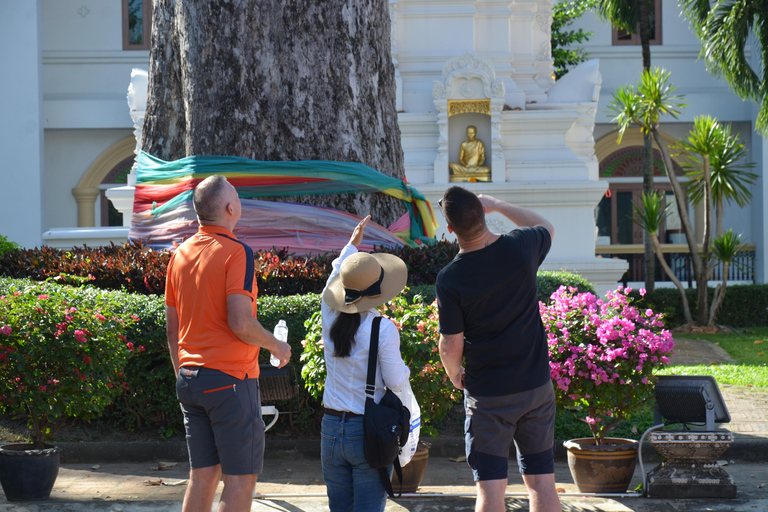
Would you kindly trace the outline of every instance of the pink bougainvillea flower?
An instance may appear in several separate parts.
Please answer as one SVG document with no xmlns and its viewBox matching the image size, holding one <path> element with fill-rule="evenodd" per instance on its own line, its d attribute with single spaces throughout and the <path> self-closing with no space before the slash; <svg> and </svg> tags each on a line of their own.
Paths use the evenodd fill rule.
<svg viewBox="0 0 768 512">
<path fill-rule="evenodd" d="M 560 287 L 551 297 L 548 304 L 540 303 L 539 307 L 546 334 L 550 358 L 551 375 L 558 398 L 564 405 L 576 407 L 582 411 L 583 417 L 598 442 L 627 413 L 633 412 L 653 394 L 654 372 L 662 365 L 668 363 L 674 344 L 670 333 L 663 329 L 662 315 L 655 314 L 650 308 L 640 309 L 633 305 L 634 298 L 629 295 L 632 289 L 619 286 L 617 290 L 608 292 L 603 300 L 590 293 L 579 293 L 573 288 Z M 599 393 L 594 390 L 599 386 Z"/>
</svg>

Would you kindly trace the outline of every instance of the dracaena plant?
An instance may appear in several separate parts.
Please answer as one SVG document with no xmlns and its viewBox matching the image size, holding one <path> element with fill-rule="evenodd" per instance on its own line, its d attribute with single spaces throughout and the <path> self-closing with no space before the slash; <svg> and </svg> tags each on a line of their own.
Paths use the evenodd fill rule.
<svg viewBox="0 0 768 512">
<path fill-rule="evenodd" d="M 645 402 L 653 396 L 656 371 L 668 363 L 674 347 L 672 336 L 664 327 L 662 316 L 649 309 L 636 306 L 629 295 L 630 289 L 619 288 L 600 298 L 591 293 L 576 293 L 576 289 L 562 286 L 552 296 L 549 304 L 540 303 L 540 311 L 548 340 L 551 372 L 558 400 L 562 405 L 575 409 L 577 418 L 588 425 L 598 446 L 606 443 L 606 434 L 622 420 L 639 411 Z"/>
</svg>

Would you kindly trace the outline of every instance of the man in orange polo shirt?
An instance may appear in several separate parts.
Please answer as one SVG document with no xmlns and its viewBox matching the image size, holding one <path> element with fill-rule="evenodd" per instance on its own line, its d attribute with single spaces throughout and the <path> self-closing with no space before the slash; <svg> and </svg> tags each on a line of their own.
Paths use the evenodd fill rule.
<svg viewBox="0 0 768 512">
<path fill-rule="evenodd" d="M 263 470 L 264 434 L 258 380 L 259 373 L 258 356 L 261 346 L 280 359 L 281 367 L 289 362 L 291 350 L 288 344 L 277 339 L 256 320 L 256 289 L 253 251 L 235 237 L 232 232 L 241 214 L 241 204 L 235 188 L 223 176 L 215 175 L 203 180 L 194 191 L 193 202 L 200 226 L 199 231 L 176 250 L 168 265 L 165 297 L 168 345 L 177 377 L 176 389 L 183 413 L 190 460 L 190 480 L 183 503 L 183 511 L 210 511 L 218 484 L 223 474 L 224 486 L 218 511 L 250 511 L 257 475 Z"/>
</svg>

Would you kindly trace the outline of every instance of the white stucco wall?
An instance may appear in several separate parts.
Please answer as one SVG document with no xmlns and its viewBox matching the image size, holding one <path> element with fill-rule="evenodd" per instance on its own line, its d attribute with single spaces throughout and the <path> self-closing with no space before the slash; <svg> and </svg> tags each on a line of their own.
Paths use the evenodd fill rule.
<svg viewBox="0 0 768 512">
<path fill-rule="evenodd" d="M 44 197 L 47 208 L 43 221 L 43 231 L 53 228 L 77 226 L 77 204 L 71 190 L 76 187 L 83 175 L 98 157 L 113 144 L 133 134 L 129 129 L 92 129 L 90 130 L 46 130 L 45 145 L 45 174 L 46 189 Z M 99 202 L 96 206 L 96 225 L 100 226 L 100 217 Z"/>
<path fill-rule="evenodd" d="M 41 4 L 36 0 L 21 2 L 0 2 L 0 17 L 3 21 L 0 33 L 0 67 L 6 73 L 0 84 L 0 99 L 2 103 L 3 121 L 0 125 L 0 152 L 3 156 L 3 161 L 0 165 L 0 180 L 2 187 L 0 206 L 0 233 L 11 240 L 24 246 L 35 246 L 41 244 L 42 222 L 45 206 L 42 200 L 43 190 L 42 168 L 43 164 L 42 95 L 40 84 L 41 65 L 38 18 Z"/>
</svg>

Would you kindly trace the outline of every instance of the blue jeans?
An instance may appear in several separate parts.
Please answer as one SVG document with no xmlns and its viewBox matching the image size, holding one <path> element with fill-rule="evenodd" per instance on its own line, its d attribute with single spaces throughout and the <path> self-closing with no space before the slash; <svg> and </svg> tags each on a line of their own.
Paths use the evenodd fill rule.
<svg viewBox="0 0 768 512">
<path fill-rule="evenodd" d="M 324 415 L 322 422 L 321 438 L 321 453 L 323 476 L 326 483 L 330 512 L 382 512 L 386 504 L 386 492 L 381 482 L 378 470 L 371 468 L 365 460 L 364 452 L 363 417 L 346 418 Z"/>
</svg>

